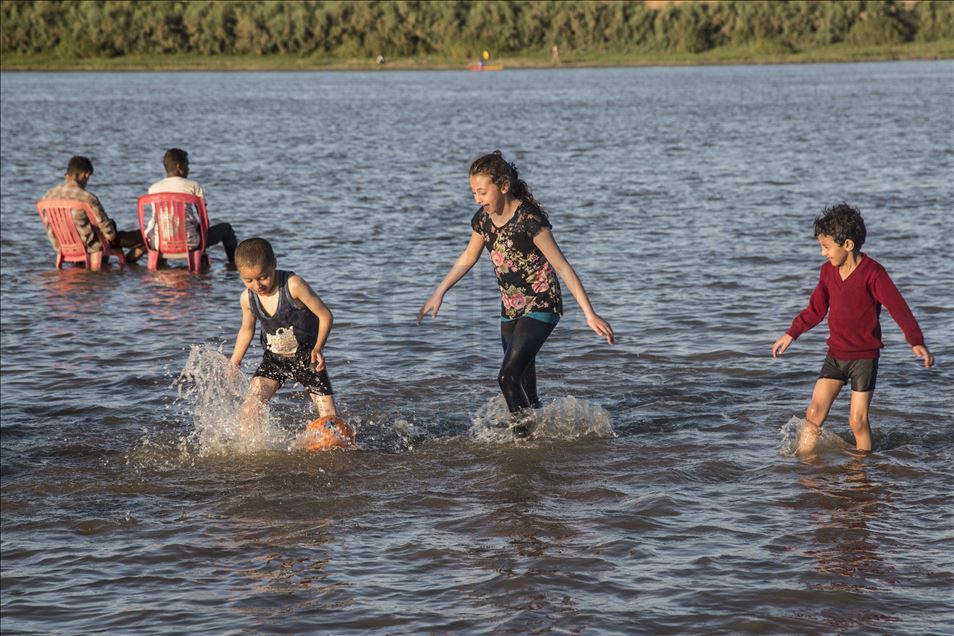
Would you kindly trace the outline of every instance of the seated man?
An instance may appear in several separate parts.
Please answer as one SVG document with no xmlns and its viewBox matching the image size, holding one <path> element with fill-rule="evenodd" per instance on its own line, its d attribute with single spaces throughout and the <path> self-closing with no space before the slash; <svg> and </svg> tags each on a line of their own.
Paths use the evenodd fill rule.
<svg viewBox="0 0 954 636">
<path fill-rule="evenodd" d="M 48 190 L 40 200 L 61 199 L 84 201 L 89 204 L 94 216 L 94 221 L 112 248 L 130 248 L 126 255 L 126 261 L 132 263 L 142 257 L 146 250 L 140 231 L 117 231 L 115 221 L 109 218 L 98 198 L 93 194 L 85 189 L 88 182 L 93 173 L 93 167 L 89 158 L 82 156 L 73 156 L 69 162 L 63 183 Z M 81 210 L 73 210 L 74 224 L 88 252 L 95 252 L 102 248 L 85 212 Z M 51 230 L 47 227 L 48 237 L 55 250 L 60 250 Z"/>
<path fill-rule="evenodd" d="M 203 190 L 197 182 L 187 178 L 189 173 L 189 161 L 187 152 L 176 147 L 166 151 L 163 161 L 167 177 L 151 185 L 148 190 L 148 194 L 167 193 L 181 193 L 194 195 L 205 199 Z M 229 267 L 234 269 L 234 255 L 237 244 L 236 235 L 229 223 L 219 223 L 212 225 L 210 221 L 207 237 L 207 247 L 222 242 L 225 251 Z M 187 224 L 186 233 L 188 246 L 194 249 L 199 243 L 199 234 L 197 213 L 191 204 L 186 207 L 186 218 Z M 155 213 L 146 225 L 146 235 L 151 246 L 155 245 L 156 236 Z"/>
</svg>

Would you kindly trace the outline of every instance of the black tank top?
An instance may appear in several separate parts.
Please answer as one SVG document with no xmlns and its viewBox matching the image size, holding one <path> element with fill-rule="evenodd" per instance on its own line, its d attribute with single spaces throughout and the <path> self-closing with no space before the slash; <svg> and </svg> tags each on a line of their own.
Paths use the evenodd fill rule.
<svg viewBox="0 0 954 636">
<path fill-rule="evenodd" d="M 304 350 L 311 350 L 316 344 L 319 319 L 308 307 L 292 298 L 288 286 L 288 280 L 295 272 L 275 270 L 276 283 L 279 287 L 278 303 L 274 314 L 270 316 L 266 313 L 257 294 L 248 289 L 250 311 L 261 324 L 260 340 L 265 349 L 279 356 L 292 356 Z"/>
</svg>

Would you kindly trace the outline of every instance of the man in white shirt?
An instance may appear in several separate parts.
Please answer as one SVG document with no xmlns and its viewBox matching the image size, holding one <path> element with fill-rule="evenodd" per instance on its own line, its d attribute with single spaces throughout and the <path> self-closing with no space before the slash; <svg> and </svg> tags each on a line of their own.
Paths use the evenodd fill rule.
<svg viewBox="0 0 954 636">
<path fill-rule="evenodd" d="M 189 169 L 188 152 L 177 148 L 172 148 L 167 150 L 163 158 L 163 163 L 167 174 L 165 178 L 151 185 L 148 190 L 148 194 L 165 193 L 181 193 L 195 195 L 205 200 L 205 196 L 201 187 L 196 181 L 188 179 Z M 226 254 L 229 268 L 234 268 L 234 255 L 237 244 L 237 238 L 230 223 L 223 223 L 210 224 L 207 235 L 207 247 L 222 242 Z M 192 205 L 186 207 L 186 232 L 188 245 L 193 248 L 199 244 L 199 234 L 197 214 Z M 153 215 L 147 223 L 146 232 L 150 245 L 155 245 L 155 216 Z"/>
</svg>

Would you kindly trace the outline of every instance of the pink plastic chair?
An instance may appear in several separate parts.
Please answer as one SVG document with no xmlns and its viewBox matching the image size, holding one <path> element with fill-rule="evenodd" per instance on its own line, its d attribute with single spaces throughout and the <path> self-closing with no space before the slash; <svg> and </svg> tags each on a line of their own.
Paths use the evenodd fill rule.
<svg viewBox="0 0 954 636">
<path fill-rule="evenodd" d="M 206 251 L 209 224 L 204 200 L 196 195 L 178 193 L 158 193 L 138 197 L 138 215 L 141 232 L 148 251 L 148 270 L 152 271 L 157 269 L 159 259 L 187 259 L 190 272 L 196 272 L 209 265 L 209 260 Z M 187 233 L 186 208 L 187 204 L 193 204 L 199 223 L 199 245 L 190 249 L 187 242 Z M 146 232 L 145 210 L 147 206 L 151 206 L 154 214 L 155 224 L 155 233 L 154 242 L 150 242 Z"/>
<path fill-rule="evenodd" d="M 50 228 L 59 248 L 57 252 L 56 263 L 57 269 L 61 269 L 64 262 L 82 262 L 87 269 L 94 271 L 100 270 L 103 263 L 108 263 L 109 256 L 115 256 L 121 266 L 125 266 L 125 258 L 120 248 L 112 252 L 108 241 L 103 235 L 95 221 L 95 217 L 88 203 L 83 201 L 60 199 L 51 199 L 37 201 L 38 213 L 45 226 Z M 101 247 L 98 251 L 90 253 L 81 238 L 74 222 L 73 210 L 80 210 L 85 213 Z"/>
</svg>

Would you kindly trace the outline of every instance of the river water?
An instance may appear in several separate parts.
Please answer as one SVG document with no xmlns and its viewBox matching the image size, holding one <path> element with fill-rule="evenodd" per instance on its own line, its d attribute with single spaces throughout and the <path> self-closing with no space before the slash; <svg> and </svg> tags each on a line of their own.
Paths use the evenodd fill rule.
<svg viewBox="0 0 954 636">
<path fill-rule="evenodd" d="M 950 61 L 836 65 L 368 73 L 2 74 L 2 618 L 5 633 L 672 633 L 951 633 L 954 628 L 954 259 L 954 70 Z M 284 387 L 272 402 L 269 443 L 250 449 L 235 442 L 236 411 L 243 386 L 222 367 L 239 328 L 241 283 L 216 246 L 210 272 L 193 276 L 179 266 L 150 274 L 143 265 L 92 273 L 73 268 L 58 273 L 35 210 L 35 199 L 60 179 L 70 154 L 87 154 L 96 166 L 90 186 L 122 229 L 135 228 L 135 198 L 162 176 L 161 153 L 172 145 L 187 148 L 213 218 L 232 222 L 240 237 L 264 236 L 274 243 L 280 264 L 308 280 L 337 316 L 326 354 L 340 409 L 357 429 L 357 450 L 311 454 L 288 448 L 313 411 L 300 387 Z M 495 427 L 505 410 L 495 382 L 500 357 L 497 287 L 486 257 L 448 296 L 438 319 L 415 326 L 416 313 L 468 240 L 473 212 L 466 170 L 474 156 L 497 148 L 513 159 L 552 218 L 555 237 L 620 341 L 611 347 L 588 330 L 576 302 L 565 292 L 567 313 L 538 358 L 543 410 L 536 439 L 517 444 Z M 848 455 L 847 392 L 836 402 L 817 457 L 793 458 L 791 446 L 824 355 L 825 325 L 803 336 L 782 359 L 772 360 L 769 347 L 809 299 L 821 261 L 811 222 L 824 206 L 847 200 L 862 209 L 869 229 L 865 250 L 886 267 L 916 314 L 939 363 L 922 369 L 886 311 L 882 314 L 885 348 L 872 413 L 875 453 L 862 459 Z M 262 353 L 257 341 L 245 360 L 250 374 Z"/>
</svg>

